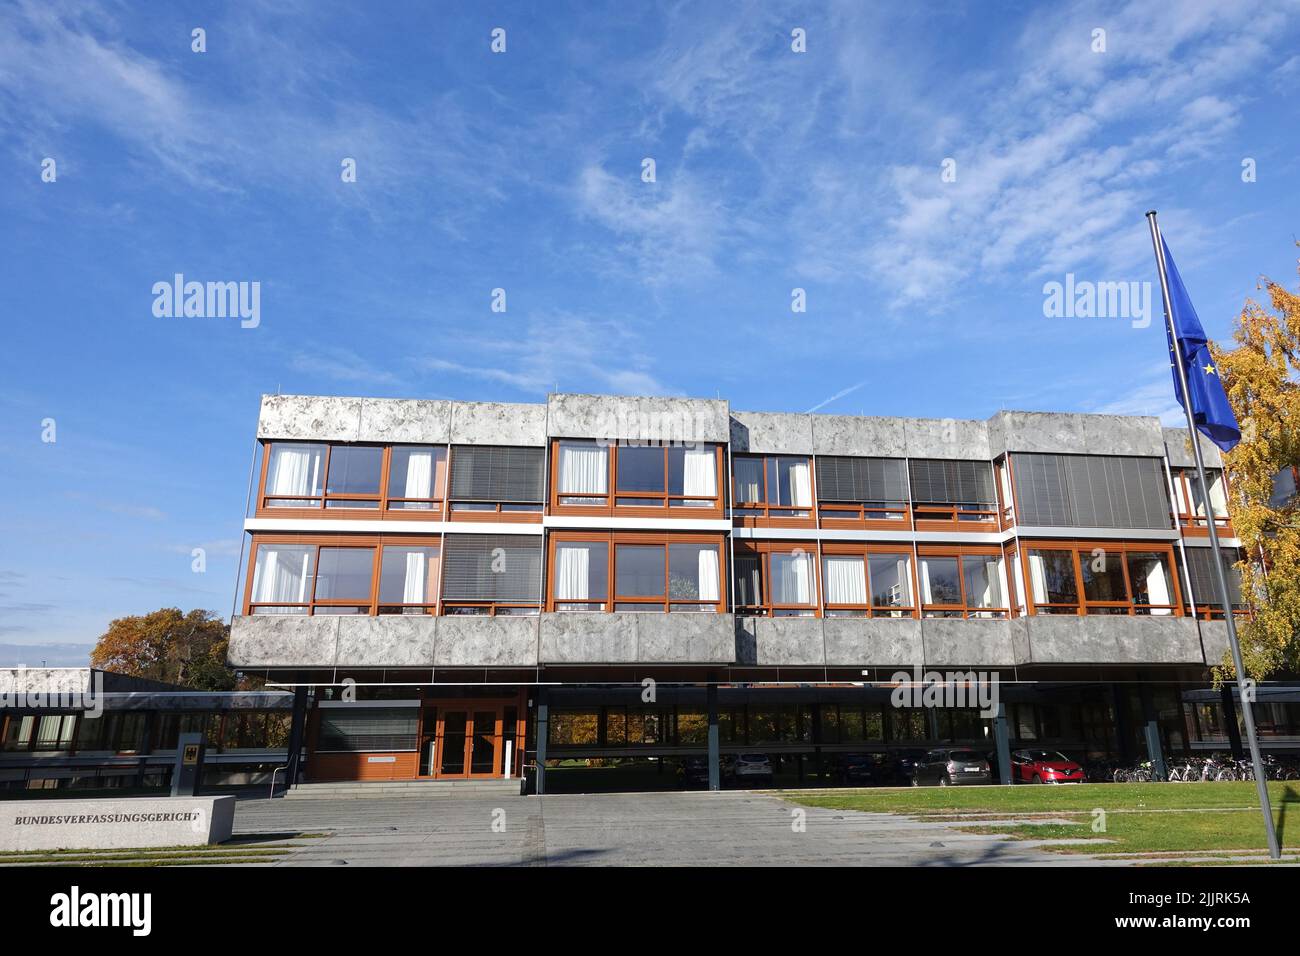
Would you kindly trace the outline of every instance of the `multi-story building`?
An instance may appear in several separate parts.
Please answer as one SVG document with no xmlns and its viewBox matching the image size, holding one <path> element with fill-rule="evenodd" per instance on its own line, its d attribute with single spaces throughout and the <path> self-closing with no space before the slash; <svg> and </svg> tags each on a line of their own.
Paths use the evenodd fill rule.
<svg viewBox="0 0 1300 956">
<path fill-rule="evenodd" d="M 833 772 L 837 755 L 963 743 L 1067 748 L 1077 756 L 1139 758 L 1153 745 L 1179 751 L 1213 739 L 1196 721 L 1212 703 L 1184 704 L 1183 689 L 1200 689 L 1226 646 L 1222 610 L 1213 599 L 1206 522 L 1216 521 L 1225 549 L 1236 550 L 1216 449 L 1202 448 L 1216 478 L 1208 509 L 1188 480 L 1193 461 L 1184 434 L 1143 417 L 1002 412 L 985 421 L 741 412 L 718 400 L 553 394 L 542 405 L 275 395 L 263 397 L 246 530 L 250 540 L 228 658 L 232 665 L 296 688 L 306 719 L 306 780 L 515 776 L 532 767 L 540 790 L 556 760 L 606 761 L 635 757 L 709 757 L 714 776 L 730 754 L 768 753 L 781 777 L 804 779 Z M 980 671 L 1000 678 L 997 715 L 985 718 L 973 707 L 895 707 L 896 673 L 914 671 Z"/>
</svg>

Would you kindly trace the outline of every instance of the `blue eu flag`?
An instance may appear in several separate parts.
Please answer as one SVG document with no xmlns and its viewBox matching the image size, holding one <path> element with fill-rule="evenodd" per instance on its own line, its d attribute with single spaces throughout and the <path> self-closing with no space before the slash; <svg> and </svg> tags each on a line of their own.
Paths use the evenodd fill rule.
<svg viewBox="0 0 1300 956">
<path fill-rule="evenodd" d="M 1184 286 L 1167 245 L 1160 236 L 1166 268 L 1166 278 L 1172 313 L 1172 323 L 1182 355 L 1190 392 L 1190 403 L 1196 428 L 1224 451 L 1230 450 L 1240 441 L 1241 433 L 1209 349 L 1206 335 Z M 1169 345 L 1176 397 L 1182 406 L 1184 398 L 1173 355 L 1175 344 L 1171 338 Z"/>
</svg>

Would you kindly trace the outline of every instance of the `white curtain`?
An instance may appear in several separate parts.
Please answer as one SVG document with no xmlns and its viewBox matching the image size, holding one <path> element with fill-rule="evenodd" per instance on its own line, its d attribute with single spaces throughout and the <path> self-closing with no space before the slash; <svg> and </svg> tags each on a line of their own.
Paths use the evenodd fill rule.
<svg viewBox="0 0 1300 956">
<path fill-rule="evenodd" d="M 827 604 L 851 604 L 862 605 L 867 603 L 867 596 L 865 566 L 862 558 L 855 556 L 825 556 L 824 561 L 824 583 Z"/>
<path fill-rule="evenodd" d="M 793 506 L 803 508 L 811 507 L 812 501 L 810 474 L 810 468 L 807 459 L 792 463 L 789 472 L 790 486 Z"/>
<path fill-rule="evenodd" d="M 1019 553 L 1017 552 L 1012 555 L 1012 575 L 1014 579 L 1014 586 L 1015 590 L 1017 607 L 1023 611 L 1026 607 L 1025 595 L 1021 571 Z"/>
<path fill-rule="evenodd" d="M 806 554 L 792 554 L 771 554 L 771 562 L 775 565 L 774 576 L 779 589 L 774 603 L 783 604 L 812 605 L 811 572 L 811 556 Z"/>
<path fill-rule="evenodd" d="M 607 493 L 608 468 L 608 448 L 604 446 L 583 444 L 560 443 L 559 492 L 565 495 L 603 495 Z"/>
<path fill-rule="evenodd" d="M 703 601 L 719 601 L 719 563 L 717 549 L 705 548 L 700 551 L 698 559 L 698 581 L 699 599 Z"/>
<path fill-rule="evenodd" d="M 322 450 L 315 446 L 299 446 L 276 444 L 273 448 L 269 494 L 279 496 L 307 496 L 319 493 L 319 486 Z"/>
<path fill-rule="evenodd" d="M 763 466 L 762 459 L 746 458 L 737 458 L 734 463 L 736 490 L 736 499 L 738 503 L 748 504 L 761 502 L 762 492 Z"/>
<path fill-rule="evenodd" d="M 684 454 L 684 477 L 683 494 L 689 496 L 700 496 L 711 497 L 717 495 L 717 483 L 715 467 L 716 457 L 713 447 L 702 446 L 697 448 L 686 448 Z M 687 503 L 702 506 L 708 503 L 700 501 Z"/>
<path fill-rule="evenodd" d="M 421 550 L 413 550 L 406 553 L 406 562 L 403 595 L 403 604 L 421 604 L 426 603 L 426 573 L 427 558 L 425 552 Z"/>
<path fill-rule="evenodd" d="M 310 552 L 304 548 L 300 554 L 297 549 L 285 552 L 282 561 L 280 550 L 259 548 L 259 560 L 255 568 L 252 604 L 306 604 Z M 258 613 L 298 613 L 298 608 L 263 608 Z"/>
<path fill-rule="evenodd" d="M 1029 556 L 1029 566 L 1034 602 L 1039 603 L 1048 603 L 1048 592 L 1045 575 L 1045 566 L 1043 556 L 1032 553 Z"/>
<path fill-rule="evenodd" d="M 586 545 L 569 545 L 559 544 L 556 550 L 556 587 L 555 596 L 558 601 L 586 601 L 589 596 L 590 551 Z"/>
<path fill-rule="evenodd" d="M 409 452 L 403 497 L 420 499 L 432 497 L 433 453 L 431 449 Z M 429 503 L 421 503 L 417 507 L 427 507 Z"/>
<path fill-rule="evenodd" d="M 928 561 L 923 558 L 920 562 L 920 572 L 922 596 L 922 600 L 924 604 L 929 604 L 933 603 L 929 573 Z"/>
<path fill-rule="evenodd" d="M 1153 605 L 1172 604 L 1165 566 L 1158 560 L 1152 562 L 1147 571 L 1146 582 L 1149 603 Z M 1173 613 L 1172 608 L 1153 608 L 1150 613 L 1156 616 L 1169 615 Z"/>
</svg>

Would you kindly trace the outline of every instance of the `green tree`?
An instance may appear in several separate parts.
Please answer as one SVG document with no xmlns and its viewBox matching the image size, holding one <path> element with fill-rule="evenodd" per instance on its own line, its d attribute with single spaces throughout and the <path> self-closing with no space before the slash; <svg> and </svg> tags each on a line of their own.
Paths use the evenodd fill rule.
<svg viewBox="0 0 1300 956">
<path fill-rule="evenodd" d="M 1264 277 L 1259 286 L 1267 292 L 1271 310 L 1251 299 L 1246 301 L 1233 334 L 1236 347 L 1229 350 L 1212 345 L 1216 364 L 1242 430 L 1242 441 L 1223 457 L 1232 488 L 1232 522 L 1248 558 L 1241 565 L 1243 598 L 1253 613 L 1239 626 L 1246 673 L 1258 679 L 1283 670 L 1300 671 L 1300 511 L 1295 500 L 1273 501 L 1274 477 L 1300 461 L 1300 377 L 1300 296 Z M 1235 677 L 1230 658 L 1224 656 L 1215 677 Z"/>
</svg>

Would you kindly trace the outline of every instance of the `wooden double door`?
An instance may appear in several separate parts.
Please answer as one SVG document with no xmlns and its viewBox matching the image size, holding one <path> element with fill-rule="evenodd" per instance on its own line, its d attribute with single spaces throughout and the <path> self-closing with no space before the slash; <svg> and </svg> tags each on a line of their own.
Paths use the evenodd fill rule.
<svg viewBox="0 0 1300 956">
<path fill-rule="evenodd" d="M 445 779 L 500 777 L 505 771 L 505 744 L 515 739 L 516 702 L 468 700 L 456 700 L 445 702 L 426 702 L 422 710 L 419 776 Z"/>
</svg>

